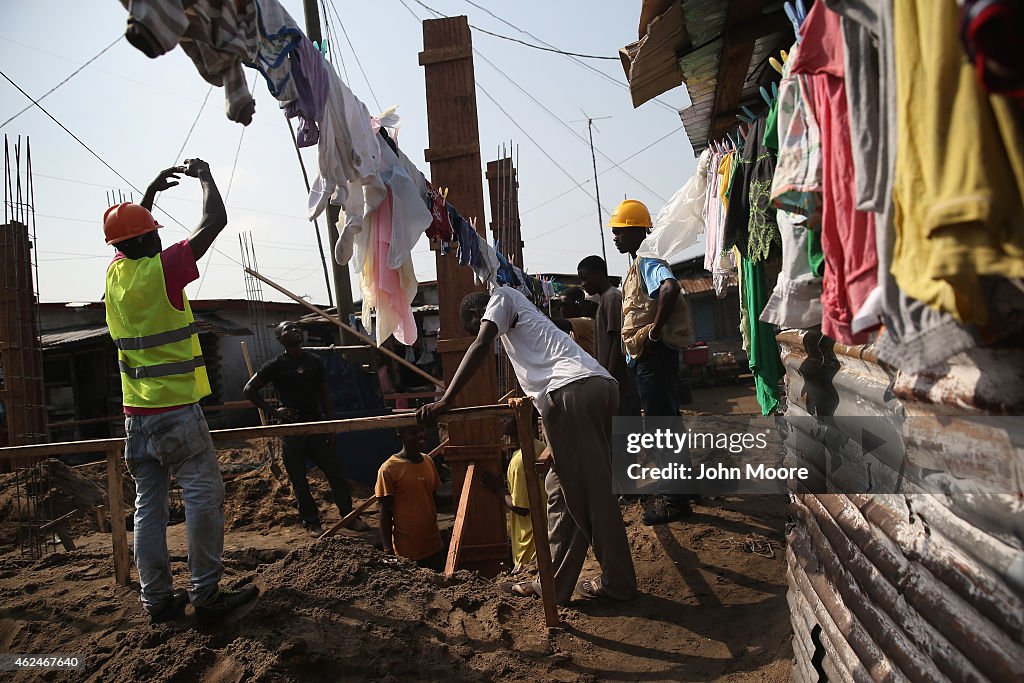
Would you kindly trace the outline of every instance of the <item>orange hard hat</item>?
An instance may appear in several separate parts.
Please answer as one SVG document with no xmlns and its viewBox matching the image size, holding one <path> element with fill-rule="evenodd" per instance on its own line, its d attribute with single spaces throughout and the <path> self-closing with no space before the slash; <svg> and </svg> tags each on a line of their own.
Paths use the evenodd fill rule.
<svg viewBox="0 0 1024 683">
<path fill-rule="evenodd" d="M 653 225 L 650 213 L 646 206 L 638 200 L 626 199 L 619 204 L 612 213 L 608 226 L 610 228 L 630 228 L 635 227 L 650 229 Z"/>
<path fill-rule="evenodd" d="M 145 234 L 163 227 L 156 220 L 150 211 L 140 205 L 129 202 L 125 202 L 107 209 L 104 215 L 104 232 L 107 244 L 113 244 Z"/>
</svg>

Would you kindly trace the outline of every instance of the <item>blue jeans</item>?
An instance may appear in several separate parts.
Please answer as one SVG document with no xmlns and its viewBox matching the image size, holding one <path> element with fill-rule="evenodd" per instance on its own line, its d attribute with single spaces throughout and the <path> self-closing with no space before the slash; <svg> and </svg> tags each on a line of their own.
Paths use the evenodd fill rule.
<svg viewBox="0 0 1024 683">
<path fill-rule="evenodd" d="M 635 383 L 645 418 L 654 417 L 679 417 L 680 404 L 678 392 L 679 352 L 661 342 L 649 343 L 644 354 L 638 357 L 632 370 Z M 678 455 L 659 450 L 653 454 L 658 467 L 665 467 L 676 462 L 692 467 L 689 451 L 685 450 Z M 666 481 L 652 488 L 655 492 L 665 493 L 672 488 Z"/>
<path fill-rule="evenodd" d="M 679 352 L 661 342 L 649 343 L 644 354 L 638 357 L 632 369 L 635 383 L 645 416 L 679 416 L 678 378 L 679 370 Z"/>
<path fill-rule="evenodd" d="M 223 551 L 224 517 L 223 511 L 224 487 L 213 444 L 205 418 L 198 404 L 159 414 L 126 417 L 126 467 L 135 481 L 137 491 L 134 521 L 134 547 L 144 607 L 151 612 L 172 596 L 173 588 L 166 538 L 170 476 L 174 477 L 181 488 L 185 510 L 189 568 L 191 573 L 190 597 L 193 604 L 203 606 L 217 597 L 219 581 L 223 573 L 221 557 Z"/>
</svg>

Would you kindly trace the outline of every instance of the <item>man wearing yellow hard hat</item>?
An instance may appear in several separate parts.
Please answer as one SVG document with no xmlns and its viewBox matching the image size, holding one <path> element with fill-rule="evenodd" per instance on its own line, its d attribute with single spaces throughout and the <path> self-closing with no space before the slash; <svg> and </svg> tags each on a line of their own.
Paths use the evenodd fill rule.
<svg viewBox="0 0 1024 683">
<path fill-rule="evenodd" d="M 680 285 L 664 260 L 636 256 L 637 252 L 653 225 L 649 210 L 641 201 L 626 199 L 617 206 L 609 221 L 614 243 L 619 252 L 630 255 L 633 261 L 622 283 L 623 311 L 622 336 L 626 353 L 626 361 L 632 372 L 645 416 L 679 417 L 678 381 L 679 350 L 693 342 L 689 314 L 685 300 L 680 297 Z M 649 525 L 664 523 L 691 513 L 688 496 L 657 495 L 645 508 L 643 523 Z"/>
</svg>

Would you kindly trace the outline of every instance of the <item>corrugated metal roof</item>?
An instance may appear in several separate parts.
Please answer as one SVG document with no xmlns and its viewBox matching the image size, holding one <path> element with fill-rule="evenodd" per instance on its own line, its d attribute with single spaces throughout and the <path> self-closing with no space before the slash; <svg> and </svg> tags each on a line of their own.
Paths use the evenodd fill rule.
<svg viewBox="0 0 1024 683">
<path fill-rule="evenodd" d="M 628 80 L 633 106 L 637 107 L 682 83 L 682 76 L 676 56 L 691 46 L 680 1 L 645 0 L 642 7 L 640 39 L 619 50 L 620 60 Z"/>
<path fill-rule="evenodd" d="M 41 333 L 41 345 L 43 349 L 74 344 L 104 338 L 109 341 L 109 333 L 106 324 L 95 324 Z M 199 334 L 212 334 L 220 337 L 233 336 L 243 336 L 251 334 L 248 328 L 242 327 L 218 316 L 207 314 L 197 314 L 196 319 L 196 326 Z"/>
<path fill-rule="evenodd" d="M 42 348 L 47 348 L 71 344 L 109 336 L 106 324 L 66 330 L 47 332 L 41 334 L 41 342 Z"/>
<path fill-rule="evenodd" d="M 712 276 L 708 275 L 690 275 L 678 279 L 682 291 L 686 294 L 696 294 L 714 290 L 714 284 Z"/>
</svg>

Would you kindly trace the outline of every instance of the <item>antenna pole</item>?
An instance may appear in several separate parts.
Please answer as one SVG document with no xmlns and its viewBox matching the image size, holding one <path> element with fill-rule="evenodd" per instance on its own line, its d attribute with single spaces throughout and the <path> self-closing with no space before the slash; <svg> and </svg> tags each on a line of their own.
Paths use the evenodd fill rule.
<svg viewBox="0 0 1024 683">
<path fill-rule="evenodd" d="M 587 117 L 589 141 L 592 159 L 597 207 L 597 213 L 599 221 L 599 235 L 601 246 L 602 256 L 607 264 L 607 259 L 605 243 L 605 233 L 600 198 L 600 194 L 598 182 L 598 177 L 596 165 L 596 159 L 592 136 L 593 118 Z"/>
</svg>

